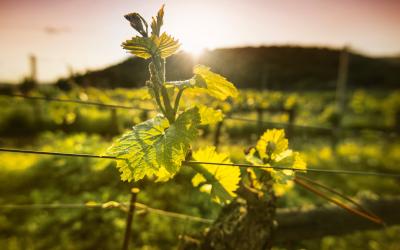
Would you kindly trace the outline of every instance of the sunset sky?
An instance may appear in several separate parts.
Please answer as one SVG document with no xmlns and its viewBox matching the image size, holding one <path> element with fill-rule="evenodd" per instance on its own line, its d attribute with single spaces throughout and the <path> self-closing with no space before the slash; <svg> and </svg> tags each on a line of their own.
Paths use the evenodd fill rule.
<svg viewBox="0 0 400 250">
<path fill-rule="evenodd" d="M 337 47 L 347 44 L 357 51 L 374 56 L 385 56 L 400 53 L 400 0 L 250 0 L 246 1 L 232 0 L 206 0 L 200 1 L 178 0 L 39 0 L 0 0 L 0 81 L 19 82 L 28 72 L 28 55 L 32 53 L 38 57 L 38 76 L 40 81 L 50 81 L 67 74 L 68 65 L 76 71 L 83 72 L 87 69 L 94 69 L 118 62 L 129 55 L 119 47 L 121 42 L 136 34 L 122 16 L 129 12 L 139 12 L 147 19 L 154 15 L 161 5 L 165 3 L 165 30 L 180 40 L 185 50 L 194 52 L 207 48 L 285 44 L 315 45 Z"/>
</svg>

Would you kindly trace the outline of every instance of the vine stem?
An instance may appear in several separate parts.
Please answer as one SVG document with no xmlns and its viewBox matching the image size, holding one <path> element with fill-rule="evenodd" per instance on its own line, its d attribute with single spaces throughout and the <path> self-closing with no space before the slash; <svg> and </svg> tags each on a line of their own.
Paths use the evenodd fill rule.
<svg viewBox="0 0 400 250">
<path fill-rule="evenodd" d="M 181 90 L 180 88 L 175 99 L 174 108 L 174 117 L 176 117 L 177 112 L 179 108 L 179 106 L 180 100 L 184 90 L 183 87 Z"/>
<path fill-rule="evenodd" d="M 161 100 L 157 89 L 153 86 L 152 89 L 153 90 L 156 101 L 157 104 L 161 111 L 164 115 L 164 116 L 168 116 L 166 114 L 166 112 L 164 108 L 161 103 Z"/>
<path fill-rule="evenodd" d="M 158 86 L 163 100 L 165 115 L 171 125 L 175 120 L 175 116 L 173 108 L 172 108 L 170 99 L 166 88 L 164 84 L 165 80 L 165 60 L 163 60 L 157 56 L 152 56 L 152 61 L 155 66 L 157 73 L 157 78 L 156 76 L 157 83 L 156 83 Z M 162 107 L 161 102 L 160 100 L 159 106 Z"/>
<path fill-rule="evenodd" d="M 175 119 L 174 113 L 171 105 L 167 90 L 166 90 L 165 86 L 162 85 L 161 88 L 161 94 L 163 98 L 164 105 L 166 113 L 166 116 L 170 123 L 170 124 L 174 123 Z"/>
</svg>

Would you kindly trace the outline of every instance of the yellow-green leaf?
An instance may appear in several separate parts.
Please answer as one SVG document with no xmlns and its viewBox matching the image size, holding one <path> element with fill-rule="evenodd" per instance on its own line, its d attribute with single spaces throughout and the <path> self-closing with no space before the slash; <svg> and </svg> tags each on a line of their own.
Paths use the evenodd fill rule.
<svg viewBox="0 0 400 250">
<path fill-rule="evenodd" d="M 191 183 L 195 186 L 199 186 L 201 191 L 209 193 L 214 201 L 218 203 L 226 203 L 236 196 L 235 191 L 237 190 L 240 179 L 240 171 L 238 167 L 229 167 L 221 165 L 197 164 L 192 166 L 198 173 L 193 178 Z M 232 163 L 230 160 L 229 155 L 224 153 L 217 153 L 214 147 L 210 146 L 192 153 L 193 160 L 200 161 L 205 161 L 219 163 Z"/>
<path fill-rule="evenodd" d="M 151 25 L 152 31 L 152 35 L 159 36 L 161 27 L 163 25 L 164 9 L 164 5 L 162 5 L 162 6 L 158 12 L 156 17 L 152 17 L 152 21 Z"/>
<path fill-rule="evenodd" d="M 139 180 L 146 176 L 156 176 L 160 182 L 171 178 L 179 169 L 189 149 L 190 143 L 194 140 L 198 133 L 197 128 L 200 123 L 200 116 L 198 112 L 198 108 L 192 108 L 180 114 L 174 123 L 170 125 L 167 119 L 159 115 L 152 119 L 137 125 L 130 131 L 122 136 L 119 140 L 108 149 L 107 154 L 115 156 L 125 160 L 118 160 L 117 166 L 121 173 L 121 179 L 125 181 Z"/>
<path fill-rule="evenodd" d="M 285 137 L 284 129 L 273 129 L 271 130 L 267 130 L 261 137 L 257 143 L 256 147 L 251 149 L 247 155 L 246 153 L 246 160 L 255 165 L 262 165 L 270 167 L 293 168 L 302 170 L 306 170 L 306 163 L 298 152 L 295 152 L 288 148 L 288 141 Z M 281 195 L 293 186 L 294 170 L 282 170 L 269 168 L 265 170 L 270 172 L 274 182 L 273 187 L 277 196 Z"/>
<path fill-rule="evenodd" d="M 154 36 L 153 35 L 154 42 L 157 48 L 157 52 L 161 58 L 166 58 L 172 55 L 177 52 L 180 47 L 179 41 L 174 39 L 173 37 L 168 35 L 164 32 L 160 37 Z"/>
<path fill-rule="evenodd" d="M 221 110 L 217 110 L 210 107 L 208 107 L 204 105 L 197 105 L 197 106 L 199 109 L 199 111 L 201 119 L 201 125 L 211 125 L 216 123 L 222 120 L 224 116 Z"/>
<path fill-rule="evenodd" d="M 194 86 L 200 88 L 204 88 L 208 94 L 220 100 L 224 100 L 228 97 L 232 97 L 234 98 L 238 96 L 238 91 L 234 85 L 222 76 L 211 71 L 210 72 L 210 68 L 203 65 L 196 65 L 193 70 L 193 72 L 195 75 L 193 79 L 195 82 Z"/>
<path fill-rule="evenodd" d="M 152 55 L 152 53 L 156 51 L 156 46 L 153 41 L 152 38 L 146 37 L 141 37 L 137 36 L 135 37 L 134 37 L 130 40 L 125 41 L 122 45 L 123 48 L 129 51 L 133 54 L 139 57 L 146 59 L 150 58 Z"/>
<path fill-rule="evenodd" d="M 285 137 L 285 133 L 283 129 L 271 129 L 273 130 L 268 130 L 263 134 L 259 140 L 256 145 L 256 148 L 261 159 L 265 159 L 267 160 L 269 159 L 274 160 L 278 155 L 282 153 L 286 150 L 288 149 L 288 141 Z"/>
<path fill-rule="evenodd" d="M 159 56 L 162 58 L 166 58 L 177 52 L 180 46 L 179 42 L 172 37 L 164 33 L 160 37 L 153 35 L 150 37 L 140 37 L 138 36 L 134 37 L 130 40 L 125 41 L 122 45 L 123 48 L 129 51 L 133 54 L 137 56 L 142 58 L 147 59 L 153 56 Z"/>
</svg>

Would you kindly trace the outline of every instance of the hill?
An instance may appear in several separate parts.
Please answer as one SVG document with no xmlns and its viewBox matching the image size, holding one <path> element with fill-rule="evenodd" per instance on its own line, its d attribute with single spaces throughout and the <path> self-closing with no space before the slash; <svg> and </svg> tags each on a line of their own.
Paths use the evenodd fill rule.
<svg viewBox="0 0 400 250">
<path fill-rule="evenodd" d="M 180 53 L 168 59 L 167 70 L 168 80 L 184 79 L 190 77 L 193 65 L 198 63 L 210 66 L 213 71 L 223 74 L 240 88 L 260 88 L 265 87 L 278 90 L 326 90 L 335 88 L 340 50 L 326 48 L 283 46 L 272 46 L 268 47 L 251 47 L 220 49 L 205 52 L 196 62 L 189 54 Z M 396 60 L 387 60 L 387 58 L 372 58 L 351 52 L 349 68 L 349 88 L 377 88 L 394 89 L 400 87 L 400 62 Z M 148 78 L 147 64 L 143 59 L 133 57 L 118 64 L 99 70 L 76 76 L 74 80 L 79 84 L 108 88 L 123 87 L 141 87 Z M 58 83 L 62 85 L 66 81 L 61 79 Z"/>
</svg>

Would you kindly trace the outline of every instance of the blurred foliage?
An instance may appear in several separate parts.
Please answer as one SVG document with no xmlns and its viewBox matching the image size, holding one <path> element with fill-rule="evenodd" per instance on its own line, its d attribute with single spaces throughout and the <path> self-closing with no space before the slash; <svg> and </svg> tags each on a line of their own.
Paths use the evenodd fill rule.
<svg viewBox="0 0 400 250">
<path fill-rule="evenodd" d="M 125 129 L 145 120 L 152 115 L 152 112 L 135 109 L 115 109 L 61 102 L 47 102 L 39 100 L 29 100 L 0 96 L 0 104 L 2 108 L 0 112 L 0 135 L 18 135 L 23 134 L 30 135 L 44 131 L 50 131 L 61 130 L 65 132 L 79 132 L 96 133 L 104 135 L 113 135 L 120 134 Z M 264 121 L 283 123 L 289 121 L 289 113 L 291 109 L 295 109 L 295 124 L 300 125 L 323 126 L 328 127 L 334 125 L 336 117 L 334 92 L 303 92 L 293 93 L 289 92 L 242 90 L 237 99 L 221 102 L 195 92 L 188 91 L 187 96 L 182 98 L 181 104 L 184 108 L 203 103 L 210 107 L 221 110 L 225 113 L 230 113 L 236 117 L 257 119 L 255 110 L 264 109 Z M 384 130 L 397 130 L 400 123 L 400 91 L 393 91 L 389 93 L 370 93 L 363 90 L 356 90 L 348 95 L 348 107 L 343 117 L 343 126 L 352 129 L 365 129 L 372 128 Z M 64 99 L 112 104 L 149 109 L 155 108 L 145 89 L 127 89 L 101 90 L 93 88 L 75 88 L 68 92 L 64 92 L 52 87 L 48 87 L 30 93 L 31 95 Z M 246 131 L 257 132 L 257 124 L 241 123 L 233 122 L 231 127 L 228 120 L 228 133 L 232 136 L 240 136 L 239 131 Z"/>
<path fill-rule="evenodd" d="M 147 119 L 153 114 L 137 110 L 119 109 L 115 111 L 111 109 L 85 105 L 28 100 L 0 96 L 0 147 L 96 154 L 102 154 L 109 145 L 112 137 L 135 124 Z M 398 132 L 400 91 L 370 92 L 366 90 L 357 90 L 348 94 L 347 109 L 343 118 L 344 126 L 355 130 L 345 131 L 341 140 L 333 145 L 330 134 L 311 130 L 294 130 L 294 136 L 290 140 L 291 147 L 305 157 L 310 168 L 345 169 L 400 173 L 400 142 L 397 135 L 366 129 L 370 127 L 391 129 Z M 74 158 L 0 153 L 0 204 L 61 203 L 84 203 L 89 201 L 104 202 L 111 201 L 128 202 L 130 185 L 120 182 L 119 174 L 112 161 L 100 159 Z M 121 248 L 126 214 L 120 210 L 108 209 L 43 209 L 15 210 L 2 208 L 0 214 L 0 248 L 6 250 L 29 249 L 110 249 Z M 279 122 L 289 122 L 289 109 L 296 107 L 295 123 L 300 125 L 331 126 L 335 111 L 335 93 L 306 91 L 296 93 L 290 92 L 245 90 L 240 93 L 237 101 L 228 100 L 221 104 L 194 93 L 182 100 L 182 105 L 187 107 L 199 102 L 242 118 L 257 119 L 256 108 L 265 108 L 263 121 Z M 211 202 L 207 194 L 202 193 L 192 186 L 190 180 L 195 173 L 184 168 L 173 181 L 149 185 L 148 179 L 135 184 L 142 190 L 137 200 L 152 207 L 210 218 L 216 218 L 219 207 Z M 132 239 L 136 249 L 175 249 L 179 244 L 179 234 L 195 234 L 204 229 L 205 225 L 145 213 L 135 216 Z M 399 226 L 377 231 L 356 233 L 341 237 L 325 237 L 321 239 L 296 243 L 294 249 L 400 249 Z M 66 93 L 51 87 L 43 87 L 30 93 L 31 95 L 133 106 L 147 108 L 154 108 L 145 90 L 120 89 L 108 90 L 89 88 L 74 87 Z M 399 195 L 398 180 L 371 176 L 323 175 L 308 173 L 309 177 L 334 187 L 353 197 Z M 254 144 L 261 132 L 257 124 L 225 119 L 218 152 L 230 152 L 232 162 L 245 162 L 243 150 Z M 327 203 L 296 186 L 278 199 L 279 207 L 293 207 L 313 204 L 317 206 Z M 216 124 L 203 126 L 200 138 L 194 146 L 194 151 L 209 144 L 214 135 Z M 277 126 L 265 124 L 262 129 Z"/>
<path fill-rule="evenodd" d="M 129 202 L 129 184 L 121 182 L 113 162 L 109 160 L 81 158 L 77 157 L 30 156 L 2 153 L 0 169 L 0 204 L 65 203 L 85 203 L 89 201 L 104 202 L 110 201 Z M 122 244 L 126 214 L 119 210 L 91 208 L 39 209 L 16 210 L 4 208 L 0 208 L 0 243 L 1 249 L 112 249 L 119 248 Z M 148 185 L 147 181 L 136 183 L 140 190 L 138 201 L 157 208 L 211 218 L 216 216 L 217 209 L 209 200 L 209 196 L 200 194 L 192 186 L 189 179 L 194 173 L 185 170 L 177 176 L 175 181 L 164 184 L 156 184 Z M 178 235 L 182 233 L 185 226 L 187 232 L 198 232 L 204 224 L 183 221 L 146 213 L 136 216 L 134 226 L 132 239 L 136 247 L 141 247 L 145 249 L 170 249 L 178 243 Z M 61 134 L 45 133 L 36 139 L 32 147 L 40 150 L 101 154 L 110 143 L 95 135 L 91 136 L 80 134 L 68 136 Z M 192 193 L 198 193 L 194 197 Z M 182 194 L 177 197 L 176 193 Z"/>
</svg>

